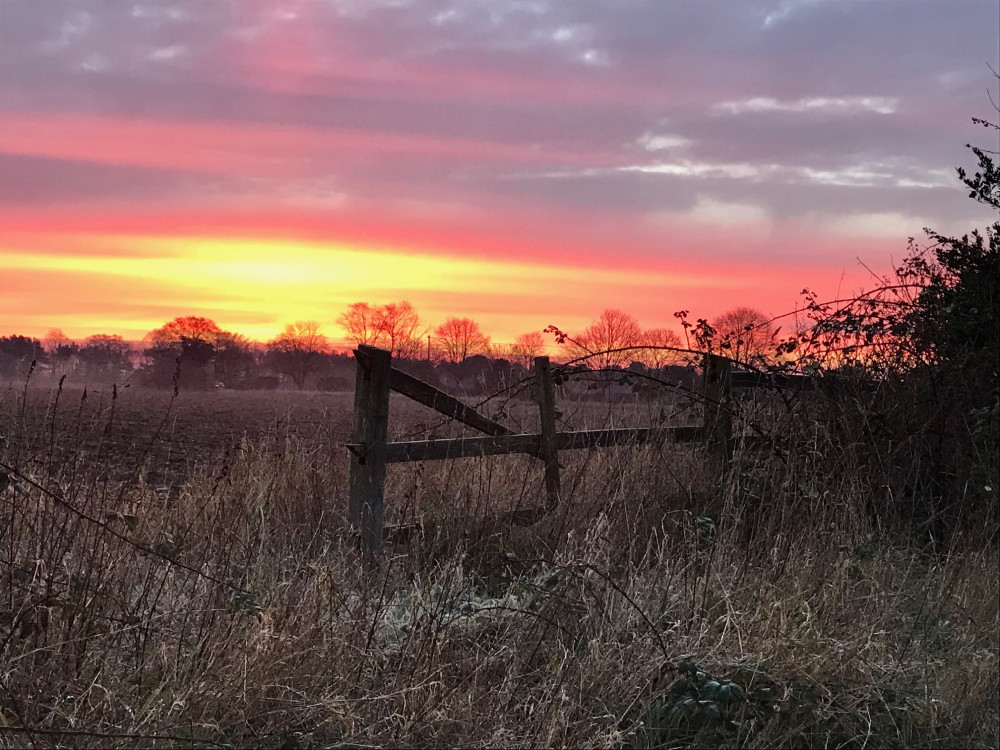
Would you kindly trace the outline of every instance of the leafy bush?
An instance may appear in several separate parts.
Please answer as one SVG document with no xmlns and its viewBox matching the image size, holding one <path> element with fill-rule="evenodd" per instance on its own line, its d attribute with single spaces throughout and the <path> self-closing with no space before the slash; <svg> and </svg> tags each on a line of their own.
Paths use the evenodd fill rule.
<svg viewBox="0 0 1000 750">
<path fill-rule="evenodd" d="M 806 289 L 806 307 L 813 325 L 778 345 L 778 356 L 787 366 L 789 354 L 798 368 L 821 375 L 847 375 L 859 387 L 866 380 L 875 388 L 853 387 L 831 406 L 844 450 L 856 451 L 871 471 L 885 475 L 885 503 L 925 529 L 937 543 L 962 524 L 996 528 L 999 442 L 998 437 L 1000 339 L 1000 221 L 956 239 L 925 228 L 930 244 L 922 247 L 911 239 L 909 254 L 891 277 L 880 278 L 877 288 L 845 300 L 822 304 Z M 957 170 L 971 197 L 988 206 L 1000 208 L 1000 173 L 989 151 L 970 146 L 979 161 L 979 169 L 971 176 L 961 168 Z M 979 121 L 994 130 L 999 126 Z"/>
</svg>

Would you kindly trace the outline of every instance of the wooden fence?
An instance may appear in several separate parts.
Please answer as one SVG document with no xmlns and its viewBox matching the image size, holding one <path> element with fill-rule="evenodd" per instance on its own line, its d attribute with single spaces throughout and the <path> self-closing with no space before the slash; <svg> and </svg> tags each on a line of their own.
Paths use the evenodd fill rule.
<svg viewBox="0 0 1000 750">
<path fill-rule="evenodd" d="M 732 388 L 768 385 L 796 387 L 801 379 L 785 376 L 789 383 L 773 383 L 774 377 L 732 372 L 730 360 L 706 354 L 701 385 L 705 405 L 703 425 L 648 428 L 629 428 L 559 432 L 556 426 L 555 391 L 549 357 L 535 357 L 533 375 L 540 416 L 540 433 L 517 434 L 437 388 L 393 367 L 389 350 L 362 345 L 354 352 L 357 362 L 353 437 L 347 447 L 350 452 L 349 522 L 360 534 L 364 557 L 370 562 L 377 558 L 384 536 L 384 485 L 387 464 L 393 463 L 517 453 L 532 455 L 544 464 L 546 502 L 541 514 L 551 511 L 560 503 L 559 451 L 646 443 L 655 441 L 704 442 L 708 450 L 726 463 L 731 456 L 734 444 L 732 426 Z M 393 390 L 485 434 L 477 437 L 388 442 L 389 395 Z"/>
</svg>

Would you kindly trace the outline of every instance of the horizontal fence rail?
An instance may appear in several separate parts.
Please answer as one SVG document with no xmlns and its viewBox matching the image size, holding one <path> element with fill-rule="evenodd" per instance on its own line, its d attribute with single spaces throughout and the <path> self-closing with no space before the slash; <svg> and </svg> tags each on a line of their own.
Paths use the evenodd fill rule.
<svg viewBox="0 0 1000 750">
<path fill-rule="evenodd" d="M 524 433 L 499 436 L 474 437 L 395 442 L 387 443 L 385 453 L 386 463 L 438 460 L 519 453 L 537 456 L 541 448 L 541 434 Z M 554 433 L 555 450 L 565 450 L 612 447 L 648 443 L 670 439 L 674 442 L 703 442 L 704 429 L 699 426 L 658 428 L 625 428 L 605 430 L 590 430 Z M 354 452 L 364 452 L 364 444 L 352 443 L 347 446 Z"/>
</svg>

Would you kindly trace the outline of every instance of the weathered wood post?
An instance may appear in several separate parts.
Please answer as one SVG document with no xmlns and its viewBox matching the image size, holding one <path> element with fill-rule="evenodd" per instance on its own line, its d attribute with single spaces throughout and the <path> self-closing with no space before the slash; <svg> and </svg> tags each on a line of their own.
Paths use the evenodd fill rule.
<svg viewBox="0 0 1000 750">
<path fill-rule="evenodd" d="M 723 470 L 727 470 L 733 454 L 732 403 L 731 389 L 732 383 L 732 367 L 729 359 L 706 353 L 703 362 L 703 396 L 705 401 L 704 412 L 704 436 L 709 453 L 721 459 Z"/>
<path fill-rule="evenodd" d="M 349 521 L 353 528 L 360 531 L 363 556 L 367 564 L 375 561 L 382 545 L 384 525 L 384 486 L 386 470 L 386 451 L 388 428 L 391 358 L 390 351 L 360 344 L 355 352 L 357 362 L 353 438 L 354 449 L 351 453 L 350 477 Z"/>
<path fill-rule="evenodd" d="M 551 374 L 550 359 L 544 355 L 534 359 L 537 394 L 540 412 L 541 434 L 539 457 L 545 464 L 545 482 L 547 497 L 547 510 L 551 511 L 559 504 L 560 488 L 560 479 L 556 438 L 556 412 L 554 386 Z"/>
</svg>

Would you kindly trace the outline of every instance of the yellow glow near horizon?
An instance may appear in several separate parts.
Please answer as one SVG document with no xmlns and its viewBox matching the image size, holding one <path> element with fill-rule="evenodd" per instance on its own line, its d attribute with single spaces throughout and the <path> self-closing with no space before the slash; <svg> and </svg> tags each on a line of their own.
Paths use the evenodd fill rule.
<svg viewBox="0 0 1000 750">
<path fill-rule="evenodd" d="M 510 341 L 519 333 L 544 327 L 555 309 L 566 315 L 557 322 L 570 326 L 599 314 L 603 300 L 628 294 L 630 299 L 651 298 L 664 289 L 706 284 L 706 274 L 564 266 L 548 263 L 509 262 L 410 252 L 374 246 L 201 236 L 95 235 L 47 235 L 44 250 L 31 241 L 5 248 L 0 268 L 79 274 L 80 283 L 125 285 L 136 297 L 183 314 L 208 314 L 222 326 L 260 340 L 270 339 L 293 320 L 320 320 L 334 340 L 342 334 L 334 321 L 352 302 L 365 301 L 376 304 L 405 299 L 412 302 L 426 322 L 434 326 L 448 316 L 474 317 L 496 341 Z M 166 322 L 147 315 L 118 324 L 121 330 L 153 329 Z M 746 287 L 748 280 L 735 274 L 721 278 L 712 274 L 711 283 L 730 288 Z M 108 319 L 81 312 L 81 318 Z M 72 327 L 67 320 L 50 324 Z M 584 298 L 588 312 L 578 311 Z M 70 246 L 77 252 L 61 251 Z"/>
</svg>

